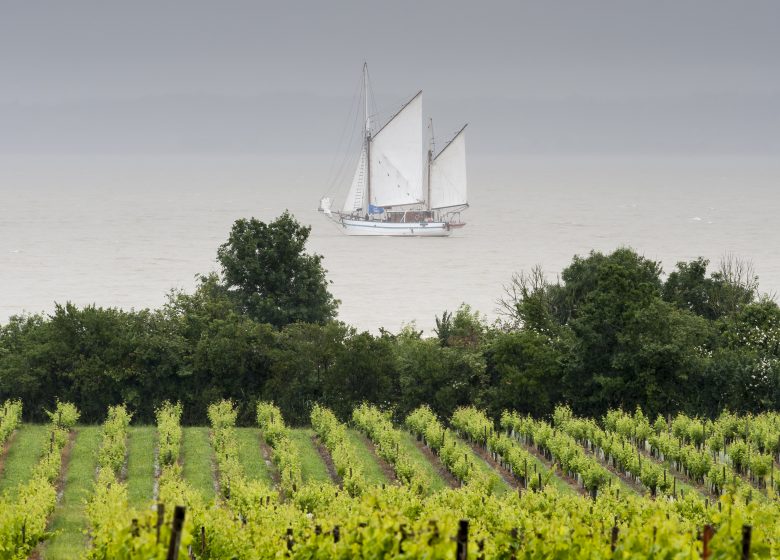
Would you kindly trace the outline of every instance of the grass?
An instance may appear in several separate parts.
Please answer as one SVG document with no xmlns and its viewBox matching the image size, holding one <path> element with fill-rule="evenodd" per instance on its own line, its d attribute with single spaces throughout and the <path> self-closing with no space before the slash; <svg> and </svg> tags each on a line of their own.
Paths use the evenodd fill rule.
<svg viewBox="0 0 780 560">
<path fill-rule="evenodd" d="M 379 485 L 389 482 L 376 457 L 373 452 L 369 449 L 360 433 L 354 430 L 348 430 L 347 435 L 355 450 L 358 463 L 362 468 L 363 472 L 363 476 L 367 483 L 371 485 Z"/>
<path fill-rule="evenodd" d="M 60 502 L 55 509 L 52 519 L 51 530 L 56 533 L 46 544 L 43 549 L 43 558 L 56 560 L 82 557 L 87 543 L 84 532 L 87 528 L 85 502 L 92 493 L 97 464 L 97 451 L 101 440 L 102 428 L 98 426 L 86 426 L 77 428 L 68 466 L 64 478 L 63 494 Z"/>
<path fill-rule="evenodd" d="M 47 444 L 47 425 L 23 424 L 19 429 L 12 442 L 5 459 L 4 466 L 0 480 L 0 493 L 14 491 L 19 485 L 28 481 L 35 465 L 40 459 Z"/>
<path fill-rule="evenodd" d="M 153 499 L 154 475 L 154 458 L 156 443 L 156 428 L 152 426 L 134 426 L 129 429 L 128 445 L 127 484 L 129 502 L 131 506 L 136 508 L 147 507 Z"/>
<path fill-rule="evenodd" d="M 311 429 L 291 429 L 291 438 L 293 442 L 298 448 L 301 460 L 303 482 L 330 482 L 332 481 L 327 469 L 326 465 L 313 443 L 311 439 L 315 432 Z"/>
<path fill-rule="evenodd" d="M 212 468 L 212 448 L 209 439 L 209 428 L 205 427 L 184 427 L 181 455 L 183 466 L 183 478 L 208 501 L 215 497 L 214 480 L 214 474 Z"/>
<path fill-rule="evenodd" d="M 431 492 L 438 492 L 448 487 L 447 483 L 441 476 L 435 467 L 420 450 L 415 443 L 415 437 L 406 431 L 401 431 L 402 435 L 400 445 L 401 449 L 407 453 L 411 461 L 423 470 L 427 475 L 429 482 L 429 488 Z"/>
<path fill-rule="evenodd" d="M 238 444 L 238 449 L 239 461 L 243 468 L 247 479 L 261 481 L 269 486 L 273 486 L 272 478 L 268 468 L 264 461 L 260 447 L 260 431 L 256 428 L 236 428 L 236 437 Z"/>
</svg>

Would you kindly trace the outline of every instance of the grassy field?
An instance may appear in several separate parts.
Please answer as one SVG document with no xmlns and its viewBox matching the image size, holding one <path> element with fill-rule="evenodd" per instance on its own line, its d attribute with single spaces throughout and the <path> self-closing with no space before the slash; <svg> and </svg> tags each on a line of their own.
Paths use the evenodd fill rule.
<svg viewBox="0 0 780 560">
<path fill-rule="evenodd" d="M 412 461 L 420 467 L 427 473 L 430 484 L 430 490 L 435 493 L 448 487 L 447 483 L 441 476 L 434 465 L 431 463 L 419 449 L 415 443 L 415 437 L 407 432 L 402 431 L 402 434 L 400 446 L 408 455 Z"/>
<path fill-rule="evenodd" d="M 325 463 L 319 454 L 311 439 L 314 434 L 313 429 L 292 429 L 291 434 L 293 442 L 298 448 L 300 455 L 302 467 L 302 477 L 304 482 L 330 482 L 331 478 L 329 474 Z"/>
<path fill-rule="evenodd" d="M 134 426 L 129 429 L 128 446 L 127 483 L 129 501 L 131 506 L 138 508 L 148 506 L 153 497 L 154 477 L 154 459 L 156 444 L 156 428 L 152 426 Z"/>
<path fill-rule="evenodd" d="M 260 431 L 256 428 L 237 428 L 236 433 L 239 449 L 239 461 L 243 467 L 248 480 L 258 480 L 270 486 L 273 485 L 271 474 L 263 458 L 260 446 Z"/>
<path fill-rule="evenodd" d="M 63 478 L 64 484 L 62 497 L 54 512 L 50 526 L 55 535 L 42 546 L 42 555 L 44 559 L 59 560 L 82 558 L 88 541 L 84 532 L 87 525 L 85 502 L 90 496 L 93 488 L 97 465 L 97 453 L 101 438 L 102 428 L 98 426 L 84 426 L 77 429 L 67 468 Z"/>
<path fill-rule="evenodd" d="M 348 430 L 347 435 L 349 439 L 356 451 L 358 461 L 363 470 L 364 477 L 369 484 L 375 485 L 379 485 L 390 482 L 378 462 L 376 457 L 366 444 L 361 434 L 354 430 Z"/>
<path fill-rule="evenodd" d="M 9 449 L 6 456 L 2 473 L 0 477 L 0 493 L 7 492 L 13 492 L 21 484 L 28 481 L 34 467 L 41 457 L 47 442 L 47 425 L 25 424 L 19 428 Z"/>
<path fill-rule="evenodd" d="M 183 466 L 183 478 L 208 501 L 215 497 L 214 474 L 212 467 L 212 448 L 209 439 L 209 428 L 205 427 L 184 427 L 181 454 L 181 458 Z"/>
</svg>

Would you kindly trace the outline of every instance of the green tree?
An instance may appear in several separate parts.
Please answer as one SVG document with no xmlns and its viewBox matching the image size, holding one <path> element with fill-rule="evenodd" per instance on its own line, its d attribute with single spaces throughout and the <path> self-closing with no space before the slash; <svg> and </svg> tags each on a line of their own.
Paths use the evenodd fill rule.
<svg viewBox="0 0 780 560">
<path fill-rule="evenodd" d="M 713 279 L 706 276 L 708 260 L 701 257 L 690 262 L 678 261 L 676 270 L 670 273 L 663 287 L 663 299 L 681 309 L 686 309 L 709 319 L 717 319 L 717 311 L 713 305 L 712 298 L 715 287 L 715 283 Z"/>
<path fill-rule="evenodd" d="M 529 413 L 538 417 L 552 412 L 554 404 L 561 399 L 561 372 L 560 351 L 553 340 L 546 336 L 528 329 L 496 335 L 485 350 L 489 383 L 481 400 L 486 404 L 492 416 L 497 417 L 506 409 Z"/>
<path fill-rule="evenodd" d="M 254 218 L 237 220 L 233 225 L 228 241 L 218 248 L 218 260 L 221 266 L 224 284 L 237 301 L 241 310 L 255 321 L 266 322 L 278 327 L 297 322 L 322 323 L 334 317 L 338 303 L 329 292 L 321 255 L 304 253 L 311 228 L 303 226 L 286 211 L 279 217 L 268 224 Z"/>
</svg>

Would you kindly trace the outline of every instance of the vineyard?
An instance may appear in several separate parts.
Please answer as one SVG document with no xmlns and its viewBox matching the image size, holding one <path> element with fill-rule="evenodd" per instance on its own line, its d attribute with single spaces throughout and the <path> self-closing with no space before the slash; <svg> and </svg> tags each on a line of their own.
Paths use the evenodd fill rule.
<svg viewBox="0 0 780 560">
<path fill-rule="evenodd" d="M 179 558 L 183 559 L 340 558 L 673 558 L 677 559 L 780 558 L 780 479 L 780 413 L 740 416 L 725 412 L 714 420 L 678 416 L 649 418 L 640 411 L 611 410 L 603 418 L 580 418 L 563 405 L 546 421 L 507 411 L 495 419 L 474 408 L 458 408 L 451 418 L 440 418 L 425 406 L 402 418 L 364 403 L 345 422 L 322 405 L 312 408 L 309 428 L 291 427 L 273 402 L 258 403 L 254 427 L 238 427 L 234 402 L 220 401 L 208 407 L 209 427 L 182 427 L 182 406 L 167 402 L 156 411 L 156 426 L 136 426 L 124 405 L 109 408 L 102 426 L 81 426 L 76 407 L 59 402 L 46 425 L 21 423 L 23 403 L 10 400 L 0 405 L 0 559 L 45 558 Z"/>
</svg>

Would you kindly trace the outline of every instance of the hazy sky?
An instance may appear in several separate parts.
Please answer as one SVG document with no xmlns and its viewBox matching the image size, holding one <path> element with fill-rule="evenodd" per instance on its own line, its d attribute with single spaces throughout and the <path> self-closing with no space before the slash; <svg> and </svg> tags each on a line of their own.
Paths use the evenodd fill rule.
<svg viewBox="0 0 780 560">
<path fill-rule="evenodd" d="M 425 111 L 436 119 L 442 134 L 457 129 L 461 122 L 470 121 L 470 151 L 483 154 L 568 153 L 701 153 L 780 154 L 780 3 L 776 1 L 671 0 L 442 2 L 199 2 L 19 1 L 0 3 L 0 154 L 328 153 L 335 149 L 359 80 L 362 61 L 368 60 L 379 106 L 389 111 L 418 89 L 425 90 Z"/>
</svg>

